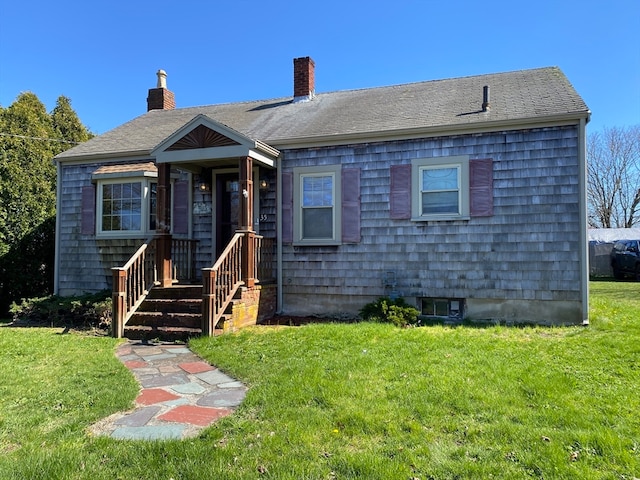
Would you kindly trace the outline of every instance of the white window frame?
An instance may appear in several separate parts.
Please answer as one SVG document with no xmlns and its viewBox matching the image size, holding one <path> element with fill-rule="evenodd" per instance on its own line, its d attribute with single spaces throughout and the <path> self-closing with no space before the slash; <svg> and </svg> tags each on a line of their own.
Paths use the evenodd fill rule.
<svg viewBox="0 0 640 480">
<path fill-rule="evenodd" d="M 426 158 L 412 160 L 412 173 L 411 177 L 412 186 L 411 190 L 412 194 L 412 221 L 451 220 L 465 220 L 470 218 L 469 183 L 469 156 L 452 156 L 448 157 Z M 431 169 L 447 169 L 454 168 L 458 171 L 458 213 L 422 213 L 422 175 L 423 171 Z"/>
<path fill-rule="evenodd" d="M 341 174 L 341 165 L 327 165 L 329 166 L 305 167 L 298 167 L 293 169 L 294 177 L 294 189 L 293 193 L 294 205 L 293 225 L 294 239 L 294 245 L 314 245 L 318 246 L 329 245 L 337 245 L 341 244 L 342 233 L 341 232 L 342 189 Z M 325 238 L 304 238 L 303 233 L 303 209 L 302 186 L 305 178 L 331 176 L 333 189 L 332 194 L 332 206 L 326 208 L 332 208 L 332 236 Z"/>
<path fill-rule="evenodd" d="M 146 236 L 156 231 L 150 229 L 151 183 L 157 183 L 157 178 L 153 178 L 141 176 L 135 177 L 129 177 L 106 179 L 100 179 L 96 181 L 96 188 L 97 192 L 96 199 L 96 236 L 102 238 L 136 238 Z M 126 183 L 140 183 L 142 191 L 141 216 L 141 228 L 137 230 L 126 230 L 122 231 L 114 230 L 103 230 L 103 224 L 102 220 L 103 214 L 103 186 L 107 185 L 122 184 Z"/>
</svg>

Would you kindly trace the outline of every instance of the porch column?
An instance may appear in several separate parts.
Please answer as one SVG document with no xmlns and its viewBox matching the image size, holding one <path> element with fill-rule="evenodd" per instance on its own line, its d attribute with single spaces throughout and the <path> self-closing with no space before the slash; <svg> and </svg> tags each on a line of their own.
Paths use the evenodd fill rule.
<svg viewBox="0 0 640 480">
<path fill-rule="evenodd" d="M 170 208 L 171 204 L 170 197 L 170 163 L 157 164 L 158 172 L 158 180 L 156 196 L 157 201 L 156 206 L 156 259 L 158 271 L 158 280 L 162 287 L 168 287 L 172 285 L 173 276 L 172 273 L 171 248 L 172 238 L 170 232 Z"/>
<path fill-rule="evenodd" d="M 246 287 L 253 287 L 255 283 L 255 232 L 253 229 L 253 197 L 252 158 L 246 157 L 239 160 L 239 177 L 240 199 L 239 211 L 238 232 L 246 234 L 243 244 L 241 261 L 242 265 L 241 275 Z"/>
</svg>

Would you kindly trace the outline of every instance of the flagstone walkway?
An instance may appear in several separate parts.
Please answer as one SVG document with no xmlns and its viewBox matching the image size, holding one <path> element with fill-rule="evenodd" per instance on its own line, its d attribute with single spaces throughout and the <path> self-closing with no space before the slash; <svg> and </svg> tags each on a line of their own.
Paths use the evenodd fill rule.
<svg viewBox="0 0 640 480">
<path fill-rule="evenodd" d="M 182 439 L 192 437 L 221 417 L 231 414 L 243 401 L 247 388 L 240 382 L 228 376 L 203 360 L 185 346 L 170 344 L 154 344 L 131 341 L 118 347 L 116 355 L 133 374 L 142 387 L 132 411 L 117 413 L 93 425 L 90 432 L 96 435 L 107 435 L 117 439 L 148 440 Z"/>
</svg>

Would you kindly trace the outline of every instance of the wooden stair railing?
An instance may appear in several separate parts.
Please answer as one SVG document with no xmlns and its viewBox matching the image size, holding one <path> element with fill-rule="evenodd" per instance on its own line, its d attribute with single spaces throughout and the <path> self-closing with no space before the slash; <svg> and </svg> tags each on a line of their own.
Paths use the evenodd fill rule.
<svg viewBox="0 0 640 480">
<path fill-rule="evenodd" d="M 257 281 L 260 283 L 265 283 L 275 281 L 275 258 L 276 254 L 275 249 L 275 239 L 261 236 L 255 234 L 254 239 L 255 245 L 254 249 L 255 255 L 255 270 L 257 277 Z"/>
<path fill-rule="evenodd" d="M 198 240 L 186 239 L 180 239 L 172 238 L 172 246 L 171 255 L 173 266 L 173 277 L 174 281 L 184 281 L 193 282 L 197 280 L 197 275 L 195 267 L 196 251 Z"/>
<path fill-rule="evenodd" d="M 121 339 L 124 335 L 124 327 L 131 317 L 146 298 L 149 292 L 157 283 L 156 237 L 149 237 L 127 262 L 124 266 L 112 268 L 113 281 L 112 298 L 112 335 Z M 195 256 L 197 240 L 177 239 L 172 239 L 173 284 L 183 280 L 192 281 L 195 277 Z"/>
<path fill-rule="evenodd" d="M 220 256 L 212 267 L 202 269 L 203 281 L 203 302 L 202 335 L 212 336 L 216 326 L 239 287 L 243 284 L 241 270 L 242 266 L 241 262 L 243 245 L 245 236 L 243 233 L 236 233 Z"/>
<path fill-rule="evenodd" d="M 124 327 L 126 323 L 146 297 L 149 291 L 156 282 L 155 237 L 150 237 L 145 242 L 127 262 L 124 266 L 112 268 L 113 279 L 112 302 L 112 335 L 117 338 L 122 338 L 124 334 Z"/>
</svg>

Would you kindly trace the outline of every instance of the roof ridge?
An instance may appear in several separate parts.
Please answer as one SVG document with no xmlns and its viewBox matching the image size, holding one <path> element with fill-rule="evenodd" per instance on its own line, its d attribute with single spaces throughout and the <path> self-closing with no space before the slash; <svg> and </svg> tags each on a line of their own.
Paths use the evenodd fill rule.
<svg viewBox="0 0 640 480">
<path fill-rule="evenodd" d="M 554 70 L 563 71 L 557 66 L 548 66 L 522 69 L 505 72 L 496 72 L 483 74 L 469 75 L 458 77 L 451 77 L 386 85 L 329 91 L 325 92 L 316 92 L 316 96 L 318 97 L 341 93 L 359 92 L 386 89 L 433 83 L 464 80 L 476 78 L 498 76 L 504 76 L 522 73 L 529 73 L 537 71 Z M 247 105 L 255 105 L 273 103 L 293 103 L 293 97 L 289 96 L 272 98 L 225 102 L 196 105 L 185 107 L 177 107 L 175 110 L 185 111 L 190 109 L 199 110 L 210 107 L 217 107 Z M 153 112 L 163 112 L 163 110 L 152 110 L 141 115 Z"/>
</svg>

